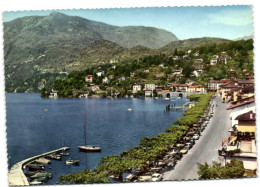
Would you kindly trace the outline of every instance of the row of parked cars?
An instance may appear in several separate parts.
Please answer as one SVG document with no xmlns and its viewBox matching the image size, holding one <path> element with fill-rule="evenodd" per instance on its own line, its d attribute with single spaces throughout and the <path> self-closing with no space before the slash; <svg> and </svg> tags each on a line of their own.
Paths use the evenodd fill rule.
<svg viewBox="0 0 260 187">
<path fill-rule="evenodd" d="M 185 154 L 192 148 L 195 143 L 195 141 L 199 139 L 201 135 L 201 134 L 209 123 L 210 118 L 213 116 L 213 112 L 210 112 L 210 107 L 208 107 L 204 114 L 198 123 L 194 124 L 186 134 L 184 138 L 178 141 L 177 144 L 173 145 L 171 152 L 170 152 L 162 159 L 157 162 L 154 167 L 152 167 L 145 173 L 137 178 L 136 179 L 136 175 L 132 174 L 131 174 L 127 176 L 125 181 L 143 181 L 141 182 L 148 181 L 159 181 L 163 179 L 163 174 L 165 171 L 172 170 L 175 166 L 177 163 L 183 156 Z"/>
</svg>

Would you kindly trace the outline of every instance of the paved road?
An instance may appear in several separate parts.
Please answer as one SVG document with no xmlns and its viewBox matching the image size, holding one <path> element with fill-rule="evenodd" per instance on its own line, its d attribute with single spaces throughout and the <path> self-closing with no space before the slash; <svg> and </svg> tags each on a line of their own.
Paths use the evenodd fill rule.
<svg viewBox="0 0 260 187">
<path fill-rule="evenodd" d="M 231 127 L 231 121 L 229 118 L 229 111 L 225 109 L 228 107 L 228 103 L 223 103 L 217 101 L 222 99 L 218 96 L 213 100 L 214 106 L 214 114 L 205 130 L 202 133 L 202 135 L 199 140 L 196 140 L 196 142 L 192 149 L 185 155 L 183 157 L 177 164 L 173 170 L 164 173 L 163 180 L 191 180 L 198 179 L 197 169 L 197 162 L 202 163 L 206 162 L 210 164 L 214 161 L 218 161 L 219 163 L 218 156 L 218 149 L 220 149 L 223 138 L 227 139 L 229 135 L 228 131 Z M 217 108 L 216 106 L 217 103 Z"/>
</svg>

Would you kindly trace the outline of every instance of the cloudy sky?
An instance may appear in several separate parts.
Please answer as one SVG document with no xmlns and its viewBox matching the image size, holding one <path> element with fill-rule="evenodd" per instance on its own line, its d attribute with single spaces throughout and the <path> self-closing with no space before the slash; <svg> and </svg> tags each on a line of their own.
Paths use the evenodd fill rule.
<svg viewBox="0 0 260 187">
<path fill-rule="evenodd" d="M 240 37 L 252 35 L 253 34 L 253 30 L 252 7 L 245 5 L 241 6 L 217 6 L 195 7 L 177 7 L 155 8 L 141 8 L 119 9 L 89 9 L 67 10 L 37 11 L 28 11 L 4 12 L 3 16 L 4 22 L 7 22 L 20 17 L 36 15 L 45 16 L 49 15 L 52 11 L 60 12 L 69 15 L 84 17 L 91 20 L 103 22 L 108 24 L 120 26 L 139 25 L 156 27 L 167 30 L 175 34 L 179 39 L 183 39 L 203 37 L 217 37 L 229 39 L 235 39 Z"/>
</svg>

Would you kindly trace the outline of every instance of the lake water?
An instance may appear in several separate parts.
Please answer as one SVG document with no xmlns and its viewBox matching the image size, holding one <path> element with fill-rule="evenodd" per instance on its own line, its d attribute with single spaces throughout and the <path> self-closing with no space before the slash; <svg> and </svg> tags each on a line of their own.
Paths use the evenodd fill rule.
<svg viewBox="0 0 260 187">
<path fill-rule="evenodd" d="M 80 99 L 76 98 L 52 99 L 42 99 L 39 94 L 32 94 L 28 93 L 20 94 L 6 93 L 7 115 L 7 134 L 8 160 L 9 168 L 14 164 L 24 159 L 62 147 L 62 137 L 65 137 L 65 146 L 70 147 L 69 154 L 71 159 L 80 159 L 80 166 L 66 166 L 65 161 L 69 156 L 64 156 L 61 161 L 57 161 L 51 160 L 51 165 L 45 168 L 53 173 L 53 178 L 48 181 L 48 184 L 54 184 L 59 182 L 59 176 L 65 174 L 73 173 L 87 169 L 94 169 L 102 157 L 114 154 L 119 154 L 124 151 L 139 144 L 140 139 L 146 136 L 151 137 L 163 132 L 176 120 L 183 115 L 183 110 L 164 112 L 165 107 L 169 104 L 177 106 L 181 106 L 188 101 L 186 98 L 171 98 L 171 100 L 155 99 L 122 98 L 118 99 Z M 84 145 L 84 113 L 86 113 L 86 130 L 87 144 L 99 145 L 103 151 L 96 153 L 91 153 L 79 152 L 77 146 Z M 128 111 L 127 108 L 132 108 L 132 111 Z"/>
</svg>

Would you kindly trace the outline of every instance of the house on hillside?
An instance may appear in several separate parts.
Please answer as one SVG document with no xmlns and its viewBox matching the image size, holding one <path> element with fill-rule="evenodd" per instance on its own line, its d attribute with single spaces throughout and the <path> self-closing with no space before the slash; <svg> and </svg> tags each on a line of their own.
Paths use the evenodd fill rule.
<svg viewBox="0 0 260 187">
<path fill-rule="evenodd" d="M 182 73 L 183 69 L 177 69 L 173 70 L 173 73 L 171 74 L 176 75 L 180 75 Z"/>
<path fill-rule="evenodd" d="M 133 77 L 136 75 L 136 72 L 130 72 L 130 76 Z"/>
<path fill-rule="evenodd" d="M 54 90 L 51 90 L 50 95 L 49 93 L 49 98 L 58 98 L 58 91 Z"/>
<path fill-rule="evenodd" d="M 100 70 L 95 74 L 99 77 L 104 76 L 105 72 L 102 70 Z"/>
<path fill-rule="evenodd" d="M 230 84 L 220 85 L 221 90 L 220 90 L 221 92 L 220 93 L 223 101 L 224 100 L 225 102 L 229 102 L 231 99 L 230 95 L 228 95 L 228 91 L 229 92 L 232 90 L 230 89 L 238 88 L 238 85 L 237 85 L 233 83 L 228 83 Z"/>
<path fill-rule="evenodd" d="M 85 77 L 85 82 L 88 83 L 92 83 L 93 81 L 93 75 L 88 75 L 86 76 Z"/>
<path fill-rule="evenodd" d="M 219 90 L 219 85 L 220 87 L 221 83 L 219 80 L 210 80 L 208 83 L 208 90 L 212 91 L 216 91 Z"/>
<path fill-rule="evenodd" d="M 124 81 L 126 80 L 125 76 L 121 76 L 120 78 L 119 76 L 119 82 Z"/>
<path fill-rule="evenodd" d="M 142 85 L 140 84 L 134 84 L 133 87 L 132 93 L 137 93 L 138 91 L 142 91 Z"/>
<path fill-rule="evenodd" d="M 145 83 L 144 86 L 144 90 L 155 90 L 156 86 L 155 83 Z"/>
<path fill-rule="evenodd" d="M 237 80 L 237 84 L 242 88 L 251 87 L 249 86 L 254 86 L 254 80 Z"/>
<path fill-rule="evenodd" d="M 187 79 L 185 83 L 185 84 L 190 85 L 192 85 L 196 82 L 194 80 L 188 79 Z"/>
<path fill-rule="evenodd" d="M 110 79 L 107 77 L 106 77 L 102 79 L 102 83 L 105 84 L 109 84 L 110 83 Z"/>
<path fill-rule="evenodd" d="M 194 56 L 199 56 L 200 52 L 199 54 L 199 51 L 195 51 L 197 52 L 193 53 Z"/>
<path fill-rule="evenodd" d="M 187 84 L 180 84 L 176 86 L 176 91 L 179 92 L 187 92 L 188 86 Z"/>
<path fill-rule="evenodd" d="M 216 65 L 218 63 L 218 59 L 216 58 L 211 58 L 210 61 L 210 65 Z"/>
<path fill-rule="evenodd" d="M 194 93 L 206 93 L 207 91 L 205 87 L 201 85 L 190 85 L 189 87 L 188 85 L 187 92 Z"/>
</svg>

